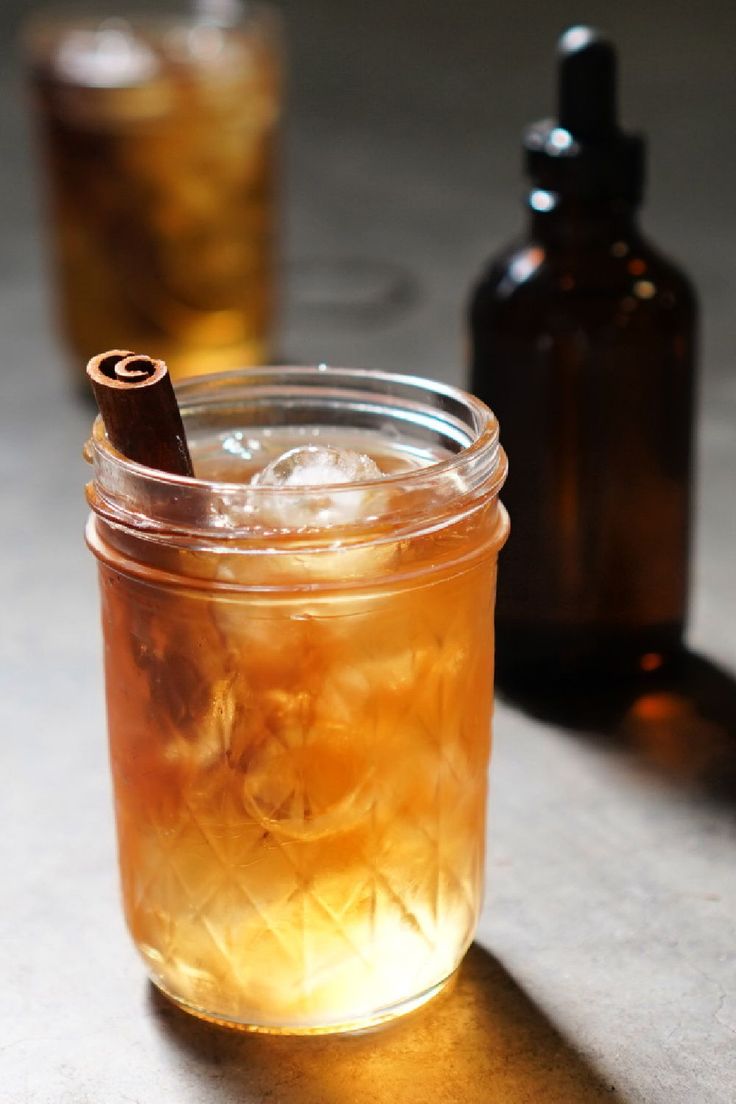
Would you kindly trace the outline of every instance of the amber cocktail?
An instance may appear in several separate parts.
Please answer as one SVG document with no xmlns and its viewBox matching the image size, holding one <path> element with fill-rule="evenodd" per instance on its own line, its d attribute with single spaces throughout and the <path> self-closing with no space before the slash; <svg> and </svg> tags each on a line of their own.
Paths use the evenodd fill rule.
<svg viewBox="0 0 736 1104">
<path fill-rule="evenodd" d="M 484 860 L 486 783 L 492 702 L 493 616 L 496 558 L 507 532 L 507 517 L 496 496 L 506 474 L 495 418 L 480 402 L 454 389 L 407 377 L 319 368 L 256 370 L 188 381 L 179 392 L 197 479 L 169 476 L 131 464 L 110 449 L 98 421 L 89 450 L 95 466 L 88 540 L 100 563 L 110 742 L 125 910 L 131 934 L 157 986 L 198 1015 L 256 1029 L 299 1032 L 353 1028 L 390 1018 L 426 1000 L 451 977 L 473 937 L 481 901 Z"/>
<path fill-rule="evenodd" d="M 60 325 L 76 363 L 85 363 L 97 350 L 111 345 L 140 349 L 165 358 L 174 376 L 260 363 L 271 357 L 274 304 L 274 144 L 280 108 L 280 64 L 277 21 L 270 9 L 231 0 L 185 3 L 125 17 L 109 5 L 106 18 L 98 5 L 88 19 L 47 13 L 29 25 L 26 41 L 50 193 L 50 219 Z"/>
</svg>

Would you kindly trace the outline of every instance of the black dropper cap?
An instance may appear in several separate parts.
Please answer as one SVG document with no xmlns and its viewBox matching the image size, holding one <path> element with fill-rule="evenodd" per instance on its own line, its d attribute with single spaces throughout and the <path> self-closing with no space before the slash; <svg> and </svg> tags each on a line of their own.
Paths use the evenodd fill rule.
<svg viewBox="0 0 736 1104">
<path fill-rule="evenodd" d="M 624 132 L 618 125 L 616 100 L 617 82 L 617 57 L 613 44 L 596 29 L 585 26 L 574 26 L 564 32 L 558 42 L 558 118 L 543 120 L 530 126 L 523 134 L 526 170 L 536 187 L 566 195 L 595 199 L 621 199 L 637 204 L 643 194 L 645 145 L 642 136 Z"/>
</svg>

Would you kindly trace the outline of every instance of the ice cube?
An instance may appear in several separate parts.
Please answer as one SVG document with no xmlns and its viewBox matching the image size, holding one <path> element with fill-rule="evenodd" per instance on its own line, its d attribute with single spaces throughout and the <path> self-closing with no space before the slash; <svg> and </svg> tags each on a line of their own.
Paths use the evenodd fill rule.
<svg viewBox="0 0 736 1104">
<path fill-rule="evenodd" d="M 381 480 L 383 472 L 369 456 L 346 449 L 328 445 L 307 445 L 290 449 L 272 461 L 252 478 L 251 485 L 257 487 L 325 489 L 323 494 L 313 493 L 275 496 L 269 506 L 285 525 L 298 527 L 343 524 L 373 516 L 384 505 L 385 495 L 375 488 L 329 491 L 342 485 Z"/>
<path fill-rule="evenodd" d="M 290 449 L 272 461 L 252 479 L 253 485 L 278 486 L 324 486 L 379 479 L 383 473 L 369 456 L 346 449 L 327 445 L 307 445 Z"/>
<path fill-rule="evenodd" d="M 119 88 L 142 84 L 156 75 L 159 68 L 159 63 L 154 52 L 146 43 L 136 36 L 132 27 L 125 20 L 114 20 L 92 29 L 72 29 L 62 41 L 55 60 L 56 69 L 62 79 L 86 86 L 97 88 Z"/>
<path fill-rule="evenodd" d="M 323 529 L 385 517 L 390 507 L 389 490 L 380 483 L 383 473 L 370 457 L 350 450 L 324 445 L 308 445 L 291 449 L 275 458 L 250 480 L 254 491 L 243 515 L 237 516 L 231 508 L 221 510 L 223 517 L 247 518 L 253 524 L 284 530 Z M 396 554 L 397 546 L 393 541 L 374 541 L 369 531 L 356 542 L 343 542 L 337 534 L 313 547 L 286 547 L 284 551 L 262 548 L 250 553 L 223 555 L 215 569 L 216 577 L 222 581 L 247 586 L 290 585 L 319 580 L 342 582 L 374 578 L 387 571 Z M 259 637 L 263 629 L 258 621 L 253 622 L 235 600 L 217 603 L 216 620 L 227 637 L 240 638 L 254 630 Z"/>
</svg>

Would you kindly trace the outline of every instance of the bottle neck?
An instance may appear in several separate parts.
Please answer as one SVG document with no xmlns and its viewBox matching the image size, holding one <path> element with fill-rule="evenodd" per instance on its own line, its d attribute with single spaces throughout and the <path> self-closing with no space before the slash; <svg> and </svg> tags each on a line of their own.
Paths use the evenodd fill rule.
<svg viewBox="0 0 736 1104">
<path fill-rule="evenodd" d="M 566 196 L 534 187 L 528 194 L 526 202 L 531 214 L 531 235 L 534 241 L 548 249 L 572 250 L 605 248 L 609 249 L 618 241 L 629 242 L 640 237 L 638 222 L 638 205 L 628 200 L 588 198 Z"/>
</svg>

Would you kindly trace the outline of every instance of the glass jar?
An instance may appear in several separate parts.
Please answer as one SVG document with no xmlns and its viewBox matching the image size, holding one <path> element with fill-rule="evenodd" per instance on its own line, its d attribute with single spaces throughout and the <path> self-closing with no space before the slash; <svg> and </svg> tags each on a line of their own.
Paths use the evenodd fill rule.
<svg viewBox="0 0 736 1104">
<path fill-rule="evenodd" d="M 276 145 L 281 106 L 282 48 L 278 13 L 267 5 L 242 4 L 237 0 L 194 0 L 143 9 L 132 2 L 98 4 L 85 10 L 58 10 L 34 16 L 26 29 L 25 46 L 46 171 L 59 324 L 79 377 L 88 359 L 103 347 L 131 347 L 166 361 L 174 377 L 261 363 L 272 356 L 275 293 Z"/>
<path fill-rule="evenodd" d="M 94 466 L 87 540 L 99 561 L 110 745 L 125 910 L 132 937 L 156 985 L 195 1015 L 257 1030 L 305 1033 L 351 1029 L 387 1020 L 427 1000 L 451 978 L 474 935 L 483 890 L 486 786 L 492 704 L 493 616 L 497 554 L 507 535 L 508 519 L 497 497 L 507 471 L 494 416 L 480 401 L 456 389 L 412 377 L 322 367 L 251 370 L 186 381 L 178 393 L 197 478 L 176 477 L 128 462 L 110 447 L 98 418 L 87 452 Z M 331 486 L 253 485 L 249 478 L 285 449 L 326 443 L 355 450 L 375 460 L 383 476 Z"/>
</svg>

